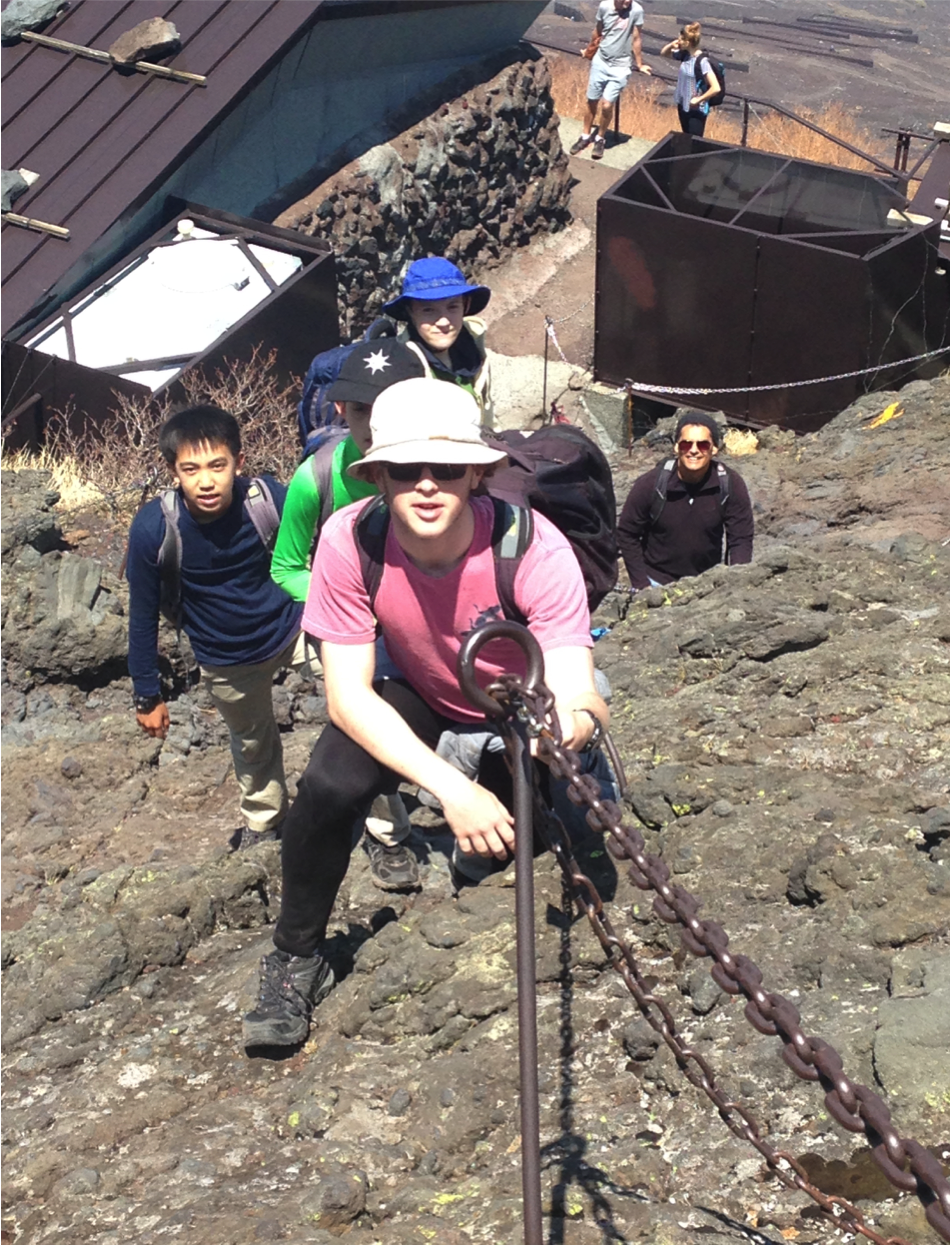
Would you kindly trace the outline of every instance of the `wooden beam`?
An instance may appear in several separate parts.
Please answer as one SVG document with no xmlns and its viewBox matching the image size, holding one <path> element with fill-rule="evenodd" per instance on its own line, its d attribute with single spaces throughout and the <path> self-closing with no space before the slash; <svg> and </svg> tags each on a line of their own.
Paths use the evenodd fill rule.
<svg viewBox="0 0 951 1246">
<path fill-rule="evenodd" d="M 93 48 L 29 31 L 24 31 L 21 37 L 37 44 L 109 64 L 116 67 L 121 67 L 119 62 L 114 61 L 110 53 Z M 145 61 L 137 61 L 131 66 L 137 71 L 205 87 L 207 80 L 205 76 L 171 68 Z"/>
<path fill-rule="evenodd" d="M 70 229 L 32 218 L 27 217 L 11 212 L 6 212 L 2 214 L 3 221 L 22 227 L 46 233 L 59 238 L 68 240 L 70 236 Z"/>
</svg>

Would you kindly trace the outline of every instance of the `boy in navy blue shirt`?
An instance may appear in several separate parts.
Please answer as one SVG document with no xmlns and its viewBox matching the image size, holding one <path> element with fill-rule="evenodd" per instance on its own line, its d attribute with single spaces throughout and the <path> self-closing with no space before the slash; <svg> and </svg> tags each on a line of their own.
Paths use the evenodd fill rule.
<svg viewBox="0 0 951 1246">
<path fill-rule="evenodd" d="M 190 640 L 207 690 L 228 726 L 244 824 L 232 841 L 237 848 L 278 836 L 288 802 L 280 737 L 273 713 L 271 691 L 274 674 L 285 666 L 306 667 L 311 656 L 300 628 L 301 606 L 270 578 L 270 555 L 245 503 L 253 483 L 239 474 L 245 462 L 236 418 L 215 406 L 194 406 L 172 416 L 160 430 L 159 448 L 177 483 L 180 548 L 180 626 Z M 142 508 L 131 526 L 127 572 L 130 587 L 129 668 L 133 681 L 137 722 L 148 735 L 164 739 L 169 727 L 169 714 L 160 689 L 157 650 L 158 624 L 163 595 L 162 549 L 167 523 L 160 498 Z M 268 476 L 260 478 L 280 514 L 286 488 Z"/>
</svg>

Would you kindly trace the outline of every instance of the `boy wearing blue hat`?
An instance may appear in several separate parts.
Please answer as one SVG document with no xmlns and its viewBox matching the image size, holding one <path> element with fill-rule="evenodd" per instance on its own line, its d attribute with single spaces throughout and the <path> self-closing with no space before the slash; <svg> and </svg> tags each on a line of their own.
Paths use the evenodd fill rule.
<svg viewBox="0 0 951 1246">
<path fill-rule="evenodd" d="M 398 336 L 423 362 L 428 376 L 460 385 L 472 394 L 479 406 L 483 428 L 495 429 L 495 419 L 490 383 L 490 369 L 485 346 L 486 325 L 478 316 L 488 303 L 491 293 L 487 286 L 469 284 L 455 265 L 442 257 L 429 257 L 412 262 L 406 271 L 400 295 L 384 305 L 383 312 L 405 323 Z"/>
</svg>

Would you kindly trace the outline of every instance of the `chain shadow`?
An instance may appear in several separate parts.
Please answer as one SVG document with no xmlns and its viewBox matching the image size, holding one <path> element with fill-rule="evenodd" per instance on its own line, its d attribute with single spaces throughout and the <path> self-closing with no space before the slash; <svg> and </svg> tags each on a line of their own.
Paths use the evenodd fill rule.
<svg viewBox="0 0 951 1246">
<path fill-rule="evenodd" d="M 566 1221 L 571 1217 L 570 1189 L 576 1186 L 589 1199 L 593 1208 L 595 1222 L 601 1229 L 605 1243 L 627 1244 L 629 1240 L 615 1223 L 613 1209 L 604 1191 L 648 1202 L 642 1193 L 636 1189 L 617 1185 L 602 1169 L 588 1163 L 585 1157 L 589 1144 L 584 1135 L 575 1131 L 573 1100 L 575 1081 L 573 1068 L 574 1034 L 572 1011 L 573 983 L 571 968 L 571 929 L 575 915 L 572 895 L 567 880 L 562 881 L 562 911 L 550 910 L 549 920 L 560 925 L 559 1076 L 559 1111 L 560 1137 L 541 1149 L 542 1167 L 560 1166 L 559 1181 L 552 1187 L 550 1224 L 548 1240 L 550 1246 L 565 1246 Z"/>
</svg>

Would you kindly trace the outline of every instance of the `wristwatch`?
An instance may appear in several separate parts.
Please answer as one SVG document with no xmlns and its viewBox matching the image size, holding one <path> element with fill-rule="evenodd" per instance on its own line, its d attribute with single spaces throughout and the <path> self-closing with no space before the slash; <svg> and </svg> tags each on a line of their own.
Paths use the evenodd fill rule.
<svg viewBox="0 0 951 1246">
<path fill-rule="evenodd" d="M 161 693 L 144 696 L 134 696 L 134 707 L 136 712 L 140 714 L 149 714 L 159 705 L 163 703 L 164 699 L 163 695 Z"/>
<path fill-rule="evenodd" d="M 605 733 L 603 725 L 600 719 L 592 710 L 586 708 L 576 712 L 587 714 L 592 720 L 594 724 L 594 730 L 590 738 L 586 743 L 579 751 L 583 753 L 588 753 L 599 747 L 603 739 Z"/>
</svg>

